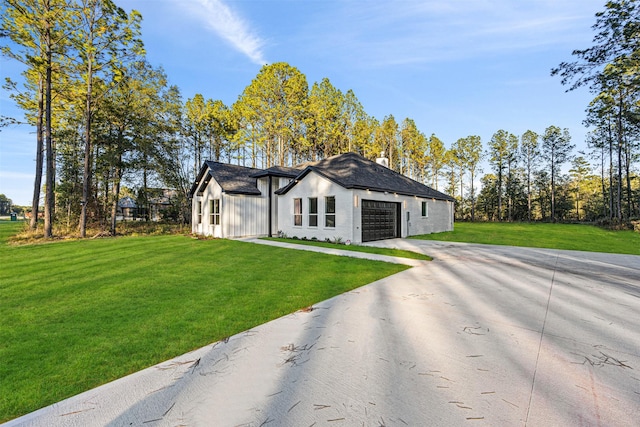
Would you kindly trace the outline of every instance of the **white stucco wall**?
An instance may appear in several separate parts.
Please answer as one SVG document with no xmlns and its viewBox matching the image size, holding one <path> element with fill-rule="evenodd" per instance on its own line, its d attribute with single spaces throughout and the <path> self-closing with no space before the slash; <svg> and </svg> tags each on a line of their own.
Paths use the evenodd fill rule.
<svg viewBox="0 0 640 427">
<path fill-rule="evenodd" d="M 314 237 L 320 240 L 340 238 L 344 241 L 349 240 L 354 241 L 353 228 L 353 199 L 352 192 L 326 179 L 314 172 L 310 173 L 284 195 L 278 197 L 279 212 L 278 217 L 278 229 L 273 232 L 281 231 L 289 237 L 310 238 Z M 335 220 L 335 227 L 325 227 L 325 196 L 334 196 L 336 209 Z M 314 227 L 309 226 L 309 200 L 315 196 L 318 200 L 318 225 Z M 294 201 L 297 197 L 302 199 L 302 226 L 294 226 Z"/>
<path fill-rule="evenodd" d="M 453 230 L 453 206 L 451 202 L 432 199 L 425 199 L 412 196 L 404 196 L 391 193 L 383 193 L 364 190 L 348 190 L 324 178 L 312 171 L 306 176 L 286 194 L 278 197 L 279 214 L 277 231 L 281 231 L 289 237 L 327 239 L 333 240 L 337 238 L 354 243 L 362 243 L 361 217 L 362 200 L 372 200 L 399 203 L 400 208 L 401 237 Z M 336 200 L 336 228 L 325 227 L 325 196 L 334 196 Z M 318 197 L 318 227 L 309 227 L 309 197 Z M 302 198 L 302 226 L 294 226 L 294 198 Z M 427 201 L 428 209 L 428 216 L 422 217 L 422 201 Z M 407 221 L 407 211 L 410 215 Z"/>
<path fill-rule="evenodd" d="M 435 233 L 453 230 L 454 208 L 453 203 L 447 201 L 432 199 L 427 199 L 412 197 L 407 197 L 407 209 L 410 213 L 410 217 L 407 234 L 402 237 Z M 427 216 L 422 217 L 422 202 L 427 202 Z M 406 224 L 406 213 L 404 219 Z"/>
</svg>

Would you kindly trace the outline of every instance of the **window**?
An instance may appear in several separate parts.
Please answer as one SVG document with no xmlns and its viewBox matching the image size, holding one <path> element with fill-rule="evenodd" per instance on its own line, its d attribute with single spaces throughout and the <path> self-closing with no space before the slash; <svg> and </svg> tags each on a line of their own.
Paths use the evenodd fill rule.
<svg viewBox="0 0 640 427">
<path fill-rule="evenodd" d="M 295 198 L 294 201 L 294 226 L 302 226 L 302 199 L 300 198 Z"/>
<path fill-rule="evenodd" d="M 214 200 L 210 200 L 210 225 L 220 225 L 220 199 L 212 199 Z"/>
<path fill-rule="evenodd" d="M 201 224 L 202 220 L 202 202 L 200 201 L 198 201 L 197 210 L 197 216 L 198 214 L 197 220 L 198 224 Z"/>
<path fill-rule="evenodd" d="M 309 218 L 308 225 L 311 227 L 316 227 L 318 224 L 318 219 L 317 198 L 309 198 L 309 215 L 308 220 Z"/>
<path fill-rule="evenodd" d="M 326 196 L 325 199 L 325 227 L 335 227 L 335 196 Z"/>
<path fill-rule="evenodd" d="M 422 217 L 428 217 L 428 205 L 426 201 L 422 201 Z"/>
</svg>

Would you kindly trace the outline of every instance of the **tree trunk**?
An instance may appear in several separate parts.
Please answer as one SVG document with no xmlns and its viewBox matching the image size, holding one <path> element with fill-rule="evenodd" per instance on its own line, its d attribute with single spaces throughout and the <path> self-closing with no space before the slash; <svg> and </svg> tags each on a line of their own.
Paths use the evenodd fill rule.
<svg viewBox="0 0 640 427">
<path fill-rule="evenodd" d="M 85 114 L 85 143 L 84 158 L 83 181 L 83 195 L 81 205 L 82 205 L 80 223 L 80 234 L 81 238 L 86 237 L 87 213 L 91 188 L 91 157 L 92 153 L 91 136 L 91 131 L 92 83 L 92 60 L 90 57 L 88 62 L 87 79 L 86 109 Z"/>
<path fill-rule="evenodd" d="M 628 141 L 625 141 L 625 165 L 626 185 L 627 207 L 627 218 L 629 219 L 634 216 L 634 203 L 632 195 L 630 172 L 631 154 L 630 145 Z"/>
<path fill-rule="evenodd" d="M 121 179 L 122 172 L 121 165 L 121 156 L 118 157 L 115 169 L 112 190 L 111 217 L 110 235 L 116 236 L 117 216 L 117 211 Z"/>
<path fill-rule="evenodd" d="M 53 237 L 53 217 L 55 205 L 54 190 L 54 159 L 52 135 L 51 113 L 52 71 L 51 28 L 49 18 L 47 18 L 45 34 L 46 52 L 45 102 L 45 129 L 46 151 L 46 184 L 44 230 L 44 237 L 49 238 Z M 50 5 L 48 0 L 44 2 L 46 12 L 50 12 Z"/>
<path fill-rule="evenodd" d="M 37 144 L 36 151 L 36 165 L 33 196 L 32 201 L 32 215 L 30 221 L 30 228 L 35 230 L 37 227 L 42 179 L 43 171 L 43 156 L 44 152 L 43 129 L 44 101 L 44 85 L 43 78 L 40 76 L 38 87 L 38 105 L 36 129 L 36 140 Z"/>
</svg>

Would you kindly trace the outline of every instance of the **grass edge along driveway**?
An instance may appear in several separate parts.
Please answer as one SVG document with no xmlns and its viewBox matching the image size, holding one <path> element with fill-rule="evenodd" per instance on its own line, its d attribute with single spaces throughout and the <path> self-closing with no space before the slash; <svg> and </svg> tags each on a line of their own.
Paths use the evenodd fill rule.
<svg viewBox="0 0 640 427">
<path fill-rule="evenodd" d="M 610 253 L 640 255 L 640 233 L 629 231 L 613 231 L 590 225 L 576 224 L 528 223 L 483 223 L 455 222 L 454 232 L 447 232 L 409 237 L 415 239 L 471 243 L 503 245 L 514 246 Z"/>
<path fill-rule="evenodd" d="M 406 266 L 361 259 L 342 257 L 227 240 L 202 240 L 176 235 L 71 241 L 22 246 L 8 246 L 4 240 L 0 244 L 0 357 L 0 422 L 6 421 L 155 364 L 406 269 Z M 0 236 L 7 236 L 6 229 L 8 222 L 0 221 Z"/>
</svg>

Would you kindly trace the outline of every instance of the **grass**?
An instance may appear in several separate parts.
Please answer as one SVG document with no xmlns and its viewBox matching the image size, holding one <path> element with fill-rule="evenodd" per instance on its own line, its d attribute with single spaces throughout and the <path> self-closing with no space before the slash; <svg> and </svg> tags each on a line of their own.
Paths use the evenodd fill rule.
<svg viewBox="0 0 640 427">
<path fill-rule="evenodd" d="M 640 255 L 640 233 L 629 231 L 612 231 L 589 225 L 569 224 L 533 223 L 469 223 L 461 222 L 455 224 L 454 231 L 413 237 L 418 239 L 459 242 L 546 248 Z"/>
<path fill-rule="evenodd" d="M 424 254 L 413 251 L 389 248 L 383 248 L 367 246 L 337 244 L 319 241 L 282 238 L 262 238 L 265 240 L 269 240 L 297 244 L 330 248 L 357 252 L 361 252 L 405 258 L 421 260 L 432 260 L 432 257 Z"/>
<path fill-rule="evenodd" d="M 0 221 L 0 407 L 0 423 L 81 392 L 329 298 L 403 270 L 406 266 L 278 248 L 228 240 L 202 240 L 180 235 L 112 238 L 88 240 L 62 241 L 45 244 L 9 246 L 6 239 L 23 228 L 20 222 Z"/>
</svg>

